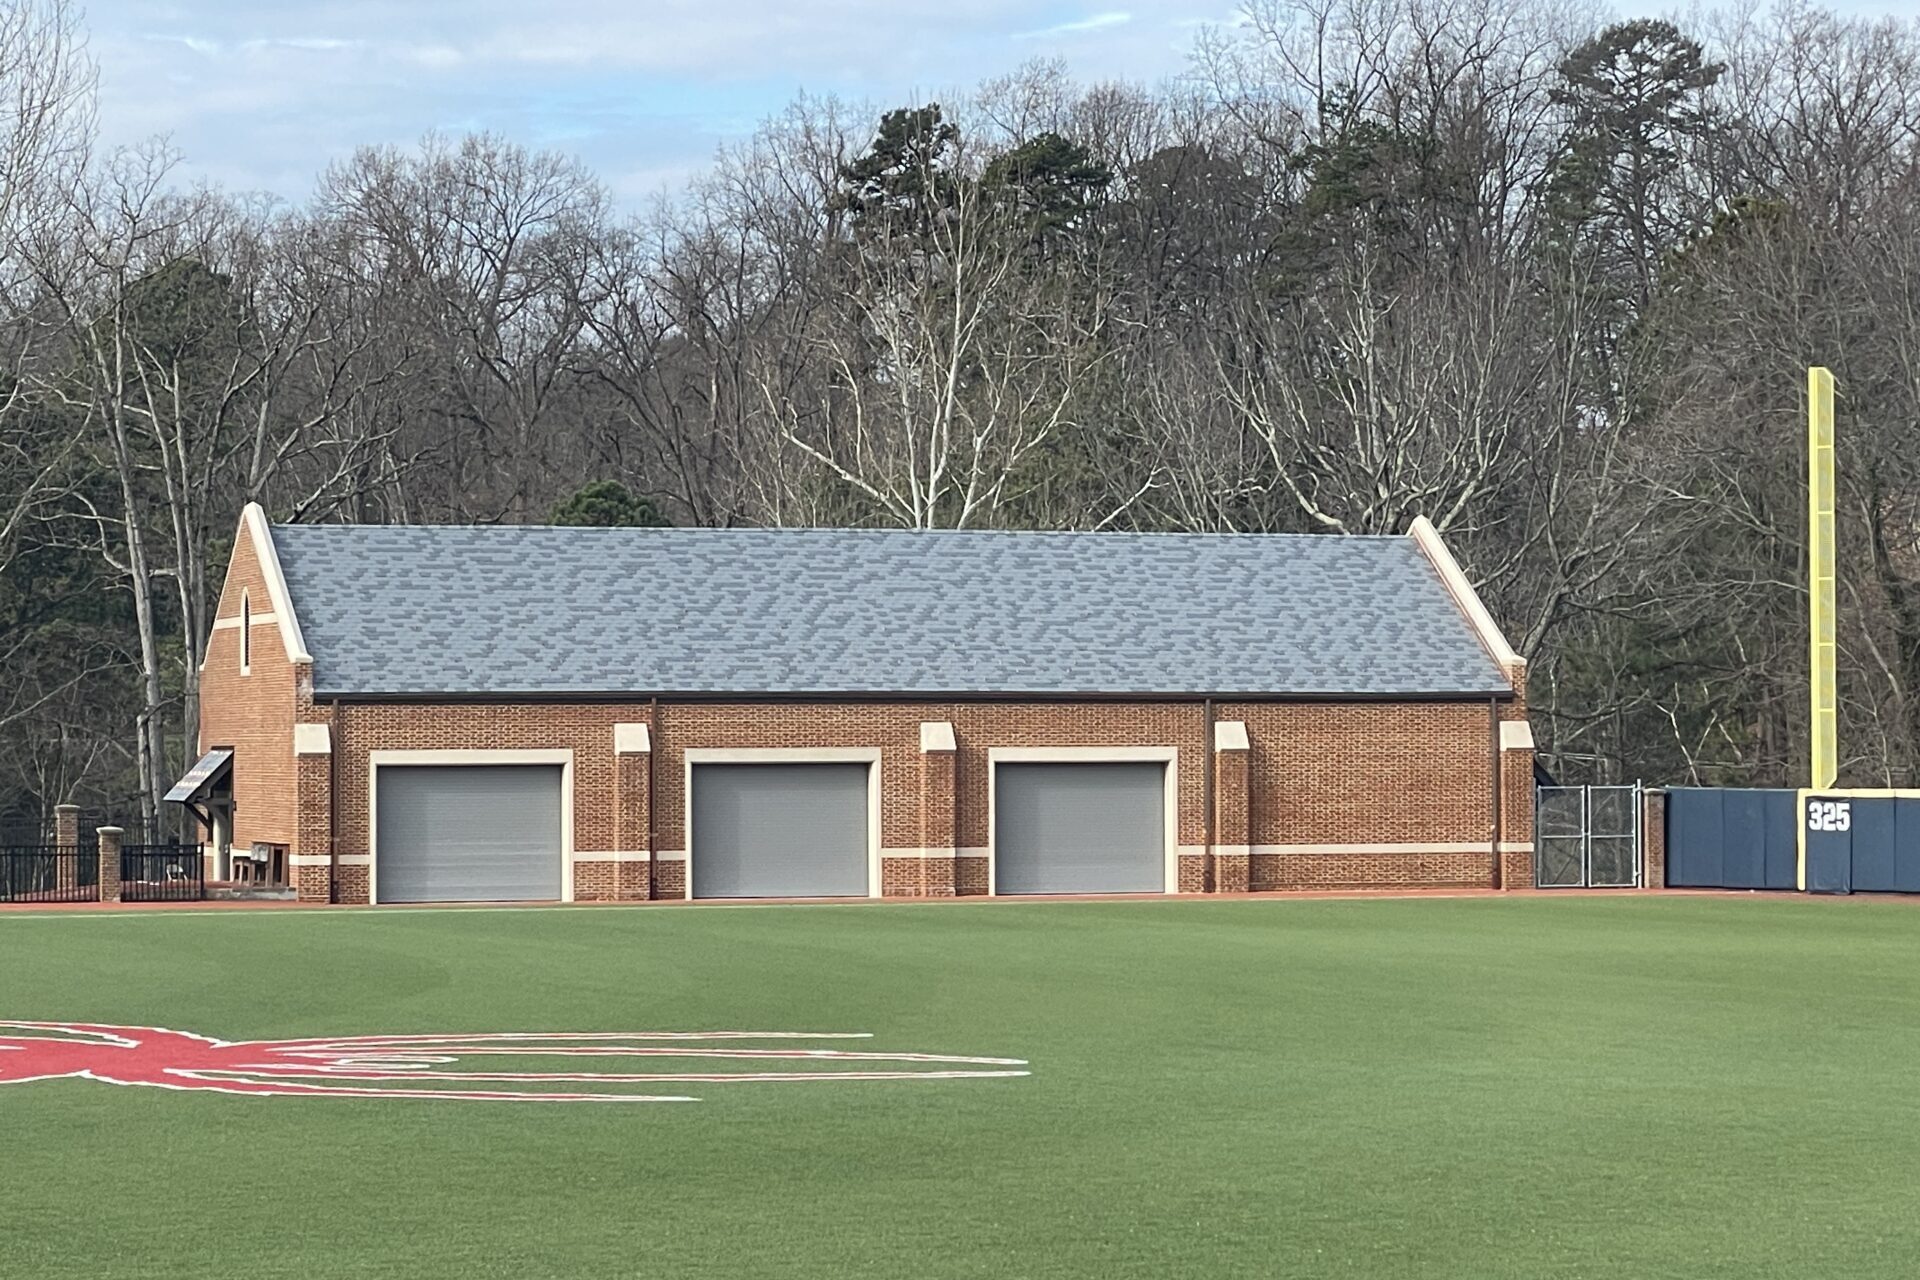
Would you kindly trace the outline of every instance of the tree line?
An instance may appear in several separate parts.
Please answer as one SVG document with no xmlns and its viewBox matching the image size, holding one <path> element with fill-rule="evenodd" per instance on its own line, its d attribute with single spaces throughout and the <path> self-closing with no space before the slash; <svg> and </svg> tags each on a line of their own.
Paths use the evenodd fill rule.
<svg viewBox="0 0 1920 1280">
<path fill-rule="evenodd" d="M 1551 0 L 1253 0 L 1240 23 L 1200 38 L 1188 74 L 1161 85 L 1076 82 L 1059 64 L 1031 63 L 969 91 L 887 110 L 803 97 L 648 210 L 624 211 L 577 161 L 486 134 L 367 149 L 327 166 L 297 205 L 178 182 L 166 147 L 100 148 L 82 29 L 65 0 L 21 0 L 0 15 L 0 822 L 32 821 L 67 797 L 146 822 L 195 741 L 198 669 L 238 509 L 256 499 L 281 520 L 541 522 L 1397 533 L 1423 513 L 1442 530 L 1532 666 L 1529 692 L 1544 763 L 1570 780 L 1784 784 L 1805 772 L 1804 367 L 1829 364 L 1840 382 L 1842 778 L 1907 784 L 1920 754 L 1920 22 L 1847 18 L 1806 3 L 1619 24 Z"/>
</svg>

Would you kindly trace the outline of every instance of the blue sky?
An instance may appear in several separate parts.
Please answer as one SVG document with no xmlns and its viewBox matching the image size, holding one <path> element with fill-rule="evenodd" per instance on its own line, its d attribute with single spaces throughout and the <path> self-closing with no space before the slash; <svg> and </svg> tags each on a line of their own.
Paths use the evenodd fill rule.
<svg viewBox="0 0 1920 1280">
<path fill-rule="evenodd" d="M 494 130 L 522 142 L 579 154 L 629 207 L 705 165 L 719 141 L 741 135 L 803 91 L 894 105 L 976 83 L 1035 57 L 1060 57 L 1080 79 L 1121 77 L 1151 81 L 1182 73 L 1201 25 L 1232 20 L 1235 0 L 1111 0 L 1040 4 L 995 0 L 292 0 L 91 0 L 87 16 L 101 73 L 100 128 L 109 144 L 165 133 L 183 156 L 182 175 L 298 200 L 324 165 L 363 143 L 411 143 L 427 131 Z M 1906 13 L 1914 0 L 1841 0 L 1841 8 L 1867 13 Z"/>
</svg>

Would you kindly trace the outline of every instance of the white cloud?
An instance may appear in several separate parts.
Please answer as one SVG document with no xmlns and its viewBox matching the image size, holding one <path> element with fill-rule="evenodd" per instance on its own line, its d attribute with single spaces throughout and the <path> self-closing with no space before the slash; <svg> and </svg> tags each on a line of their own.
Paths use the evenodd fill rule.
<svg viewBox="0 0 1920 1280">
<path fill-rule="evenodd" d="M 1132 14 L 1122 11 L 1107 11 L 1083 18 L 1064 22 L 1037 30 L 1014 33 L 1012 38 L 1018 40 L 1040 39 L 1095 31 L 1124 25 L 1132 21 Z"/>
<path fill-rule="evenodd" d="M 460 65 L 468 59 L 460 49 L 446 44 L 392 46 L 387 53 L 432 69 L 445 69 Z"/>
<path fill-rule="evenodd" d="M 242 42 L 239 47 L 243 50 L 250 51 L 270 49 L 283 49 L 313 52 L 328 52 L 352 49 L 361 46 L 362 41 L 328 37 L 274 37 L 249 39 Z"/>
</svg>

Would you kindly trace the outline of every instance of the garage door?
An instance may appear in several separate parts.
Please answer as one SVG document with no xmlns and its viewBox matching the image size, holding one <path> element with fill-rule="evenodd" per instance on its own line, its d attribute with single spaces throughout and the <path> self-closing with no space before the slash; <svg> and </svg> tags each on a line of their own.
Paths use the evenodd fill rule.
<svg viewBox="0 0 1920 1280">
<path fill-rule="evenodd" d="M 1161 892 L 1166 888 L 1165 763 L 1000 763 L 994 766 L 994 847 L 996 892 L 1006 894 Z"/>
<path fill-rule="evenodd" d="M 692 776 L 692 893 L 695 898 L 867 896 L 868 891 L 869 767 L 866 763 L 777 764 L 695 764 Z"/>
<path fill-rule="evenodd" d="M 377 771 L 376 894 L 378 902 L 509 901 L 557 900 L 562 896 L 561 817 L 562 770 L 559 766 L 508 766 L 404 767 L 383 766 Z"/>
</svg>

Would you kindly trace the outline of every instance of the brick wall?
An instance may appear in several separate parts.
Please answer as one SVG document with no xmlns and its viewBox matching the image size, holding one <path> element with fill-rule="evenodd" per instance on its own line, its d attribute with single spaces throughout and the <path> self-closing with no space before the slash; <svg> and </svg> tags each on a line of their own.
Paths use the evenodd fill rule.
<svg viewBox="0 0 1920 1280">
<path fill-rule="evenodd" d="M 297 853 L 317 861 L 329 835 L 338 841 L 344 901 L 365 900 L 370 751 L 565 748 L 573 752 L 574 887 L 580 901 L 685 895 L 686 751 L 692 748 L 878 748 L 881 773 L 881 887 L 890 896 L 938 896 L 987 892 L 989 751 L 996 747 L 1156 746 L 1176 750 L 1178 885 L 1183 892 L 1206 888 L 1205 717 L 1199 703 L 1022 703 L 662 704 L 657 715 L 647 702 L 559 704 L 314 704 L 302 696 L 300 718 L 332 720 L 336 830 L 325 827 L 326 757 L 302 757 Z M 1216 755 L 1216 884 L 1221 890 L 1493 884 L 1490 728 L 1486 703 L 1326 704 L 1226 703 L 1215 718 L 1246 723 L 1249 747 Z M 1503 826 L 1508 844 L 1531 841 L 1531 752 L 1504 752 Z M 615 755 L 614 725 L 649 724 L 651 754 Z M 954 726 L 956 751 L 921 752 L 920 723 L 945 720 Z M 1530 854 L 1519 848 L 1502 858 L 1509 885 L 1531 884 Z M 303 897 L 324 897 L 325 867 L 298 868 Z"/>
<path fill-rule="evenodd" d="M 255 842 L 293 845 L 297 826 L 295 770 L 292 742 L 298 671 L 289 658 L 276 621 L 265 578 L 250 537 L 242 527 L 215 613 L 216 622 L 241 620 L 243 597 L 250 602 L 253 621 L 250 670 L 242 675 L 240 627 L 217 625 L 210 631 L 201 679 L 200 751 L 219 746 L 234 747 L 234 846 L 244 849 Z"/>
<path fill-rule="evenodd" d="M 1666 832 L 1666 792 L 1661 790 L 1650 790 L 1644 793 L 1642 816 L 1642 841 L 1644 870 L 1643 883 L 1648 888 L 1665 888 Z"/>
</svg>

